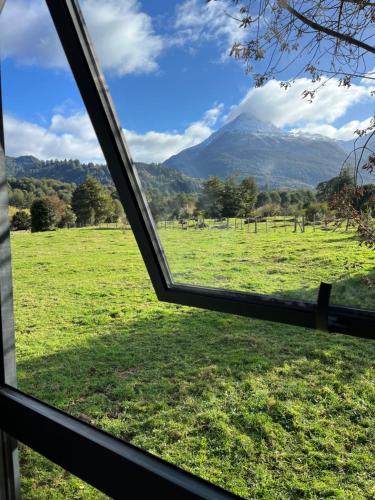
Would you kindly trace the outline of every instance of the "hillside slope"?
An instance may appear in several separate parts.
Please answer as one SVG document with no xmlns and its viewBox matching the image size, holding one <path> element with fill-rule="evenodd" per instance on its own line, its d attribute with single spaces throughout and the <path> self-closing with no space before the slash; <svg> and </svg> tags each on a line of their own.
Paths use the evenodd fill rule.
<svg viewBox="0 0 375 500">
<path fill-rule="evenodd" d="M 18 178 L 29 177 L 40 179 L 44 178 L 53 179 L 65 182 L 79 184 L 85 181 L 88 176 L 92 176 L 98 179 L 102 184 L 111 184 L 112 180 L 108 169 L 105 164 L 85 164 L 81 163 L 77 160 L 53 160 L 43 161 L 31 156 L 22 156 L 17 158 L 9 157 L 6 158 L 7 171 L 9 177 L 14 177 Z M 157 164 L 138 163 L 136 164 L 143 188 L 147 191 L 155 189 L 163 193 L 194 192 L 199 190 L 201 184 L 199 180 L 188 177 L 179 171 L 167 168 Z"/>
<path fill-rule="evenodd" d="M 267 185 L 271 188 L 314 187 L 320 182 L 328 179 L 337 175 L 341 168 L 346 155 L 344 150 L 334 141 L 321 136 L 295 135 L 285 132 L 269 123 L 260 120 L 249 114 L 242 114 L 220 129 L 199 145 L 186 149 L 165 161 L 163 165 L 170 168 L 176 169 L 189 176 L 206 178 L 215 175 L 223 178 L 230 175 L 247 176 L 253 176 L 259 185 Z"/>
</svg>

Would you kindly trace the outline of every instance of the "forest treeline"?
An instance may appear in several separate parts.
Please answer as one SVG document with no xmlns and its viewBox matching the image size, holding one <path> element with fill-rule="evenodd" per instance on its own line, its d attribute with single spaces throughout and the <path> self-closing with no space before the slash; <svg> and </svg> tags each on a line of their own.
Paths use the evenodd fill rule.
<svg viewBox="0 0 375 500">
<path fill-rule="evenodd" d="M 336 211 L 333 205 L 334 197 L 344 190 L 360 212 L 368 212 L 370 216 L 375 216 L 375 185 L 367 184 L 359 190 L 355 188 L 353 173 L 350 168 L 345 168 L 339 175 L 327 181 L 319 183 L 314 190 L 310 189 L 284 190 L 259 190 L 254 179 L 250 176 L 242 180 L 231 177 L 223 180 L 218 177 L 211 177 L 204 182 L 200 193 L 183 193 L 170 197 L 166 197 L 157 192 L 149 191 L 148 196 L 151 209 L 156 220 L 200 218 L 247 217 L 259 216 L 263 217 L 281 215 L 303 215 L 309 220 L 326 216 Z"/>
<path fill-rule="evenodd" d="M 84 183 L 88 176 L 96 178 L 102 185 L 113 185 L 112 177 L 106 164 L 88 163 L 82 163 L 78 160 L 69 159 L 61 160 L 52 159 L 48 160 L 41 160 L 32 156 L 23 156 L 15 158 L 11 157 L 6 157 L 6 164 L 8 176 L 12 178 L 31 178 L 39 180 L 49 179 L 77 185 Z M 186 176 L 178 170 L 164 167 L 159 164 L 151 163 L 151 164 L 136 162 L 135 165 L 145 191 L 156 189 L 164 194 L 170 193 L 187 192 L 187 193 L 200 191 L 201 186 L 201 180 Z"/>
<path fill-rule="evenodd" d="M 259 191 L 255 181 L 251 176 L 240 180 L 232 176 L 224 180 L 217 177 L 211 177 L 203 182 L 200 190 L 192 193 L 180 192 L 165 193 L 155 188 L 145 191 L 153 215 L 156 221 L 173 219 L 239 217 L 287 215 L 304 215 L 310 220 L 322 217 L 332 212 L 332 201 L 337 193 L 354 189 L 353 175 L 349 169 L 344 169 L 340 175 L 318 185 L 315 190 L 302 189 L 288 190 Z M 84 226 L 124 221 L 125 215 L 116 190 L 112 184 L 104 185 L 91 176 L 78 185 L 51 179 L 16 178 L 12 177 L 8 179 L 9 197 L 9 204 L 17 209 L 12 219 L 13 230 L 30 228 L 35 231 L 46 230 L 58 227 Z M 356 195 L 355 202 L 358 209 L 374 216 L 375 185 L 364 185 L 360 196 Z"/>
</svg>

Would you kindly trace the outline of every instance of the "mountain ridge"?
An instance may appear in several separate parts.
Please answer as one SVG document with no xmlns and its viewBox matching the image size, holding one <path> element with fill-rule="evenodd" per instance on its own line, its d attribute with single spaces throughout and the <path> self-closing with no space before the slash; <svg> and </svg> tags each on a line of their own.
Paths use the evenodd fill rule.
<svg viewBox="0 0 375 500">
<path fill-rule="evenodd" d="M 82 163 L 78 160 L 41 160 L 31 155 L 25 155 L 18 157 L 6 156 L 6 164 L 8 177 L 15 177 L 17 178 L 28 177 L 39 179 L 52 179 L 71 183 L 80 184 L 84 182 L 89 175 L 99 180 L 103 184 L 114 184 L 107 166 L 104 164 Z M 135 163 L 141 180 L 142 185 L 145 191 L 149 191 L 154 189 L 166 194 L 171 193 L 185 192 L 188 193 L 199 191 L 202 182 L 198 179 L 191 178 L 173 169 L 168 169 L 159 164 Z"/>
<path fill-rule="evenodd" d="M 254 115 L 247 113 L 242 113 L 216 131 L 202 143 L 184 150 L 166 160 L 162 166 L 178 170 L 186 175 L 205 179 L 215 174 L 221 178 L 236 175 L 240 177 L 253 176 L 259 185 L 266 185 L 270 188 L 314 188 L 318 183 L 338 175 L 347 154 L 341 146 L 335 141 L 326 137 L 306 134 L 293 134 L 285 131 L 268 122 L 261 120 Z"/>
</svg>

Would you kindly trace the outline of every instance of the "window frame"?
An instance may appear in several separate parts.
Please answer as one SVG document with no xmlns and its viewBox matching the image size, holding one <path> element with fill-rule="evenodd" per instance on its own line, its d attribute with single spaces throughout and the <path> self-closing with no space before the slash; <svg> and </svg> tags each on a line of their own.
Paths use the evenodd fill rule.
<svg viewBox="0 0 375 500">
<path fill-rule="evenodd" d="M 0 86 L 0 334 L 0 498 L 11 500 L 19 498 L 19 477 L 16 438 L 107 494 L 118 498 L 136 493 L 139 498 L 151 496 L 157 491 L 164 498 L 239 498 L 234 495 L 83 422 L 16 389 L 15 343 L 14 337 L 11 264 L 10 257 L 7 189 L 5 162 L 3 118 Z M 162 301 L 312 328 L 325 324 L 329 331 L 375 339 L 375 312 L 324 303 L 321 309 L 314 302 L 284 300 L 270 296 L 174 283 L 152 217 L 129 152 L 102 73 L 97 62 L 84 20 L 77 0 L 46 0 L 47 5 L 118 192 L 133 231 L 158 299 Z M 0 0 L 0 14 L 6 1 Z M 322 321 L 322 309 L 325 316 Z"/>
</svg>

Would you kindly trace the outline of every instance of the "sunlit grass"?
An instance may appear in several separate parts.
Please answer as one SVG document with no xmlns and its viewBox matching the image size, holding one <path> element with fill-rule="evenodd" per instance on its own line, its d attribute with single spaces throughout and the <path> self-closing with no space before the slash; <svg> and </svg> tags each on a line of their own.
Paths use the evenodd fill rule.
<svg viewBox="0 0 375 500">
<path fill-rule="evenodd" d="M 248 498 L 371 498 L 375 496 L 375 384 L 375 342 L 369 341 L 161 303 L 157 301 L 131 232 L 118 230 L 77 229 L 35 234 L 14 233 L 12 237 L 17 341 L 18 380 L 20 388 L 128 441 Z M 374 290 L 366 279 L 373 279 L 374 260 L 371 252 L 359 247 L 352 234 L 338 233 L 249 235 L 229 230 L 189 231 L 167 231 L 160 233 L 177 280 L 255 291 L 292 294 L 314 299 L 318 282 L 335 276 L 334 300 L 374 308 Z M 101 498 L 100 494 L 23 447 L 22 454 L 22 484 L 24 499 Z"/>
<path fill-rule="evenodd" d="M 225 222 L 220 229 L 186 230 L 172 229 L 160 231 L 161 238 L 175 281 L 279 296 L 307 300 L 316 300 L 319 286 L 322 281 L 333 284 L 331 303 L 367 308 L 375 308 L 375 252 L 363 246 L 359 246 L 353 230 L 346 232 L 342 229 L 325 231 L 319 228 L 315 230 L 310 226 L 306 227 L 305 232 L 293 232 L 291 223 L 287 228 L 274 229 L 270 223 L 266 233 L 264 224 L 258 224 L 258 233 L 254 234 L 253 223 L 250 232 L 244 224 L 242 229 L 225 229 Z"/>
</svg>

